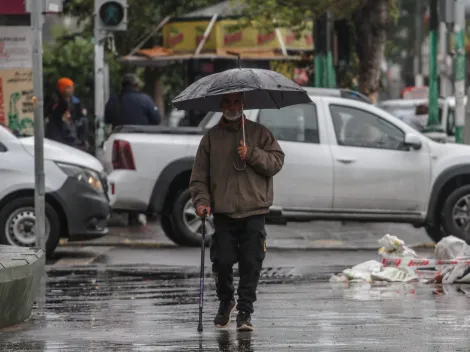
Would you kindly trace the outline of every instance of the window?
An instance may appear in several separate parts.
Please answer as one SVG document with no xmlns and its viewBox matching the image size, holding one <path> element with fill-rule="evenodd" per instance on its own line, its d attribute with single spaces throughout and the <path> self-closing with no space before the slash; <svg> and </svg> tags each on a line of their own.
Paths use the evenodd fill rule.
<svg viewBox="0 0 470 352">
<path fill-rule="evenodd" d="M 404 146 L 404 134 L 400 129 L 383 119 L 371 113 L 358 109 L 345 106 L 331 105 L 330 110 L 337 139 L 338 145 L 345 146 L 383 149 L 406 150 Z"/>
<path fill-rule="evenodd" d="M 294 142 L 319 143 L 319 133 L 316 106 L 312 103 L 310 104 L 296 105 L 279 109 L 280 110 L 260 110 L 258 117 L 258 122 L 268 128 L 277 140 Z"/>
<path fill-rule="evenodd" d="M 209 129 L 213 127 L 217 124 L 218 124 L 222 116 L 222 113 L 220 112 L 209 112 L 199 125 L 199 127 Z"/>
</svg>

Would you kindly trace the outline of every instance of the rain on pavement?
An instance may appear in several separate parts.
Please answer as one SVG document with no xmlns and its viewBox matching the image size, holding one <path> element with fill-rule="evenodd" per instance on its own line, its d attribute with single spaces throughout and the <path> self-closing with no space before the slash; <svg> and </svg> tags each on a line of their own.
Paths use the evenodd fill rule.
<svg viewBox="0 0 470 352">
<path fill-rule="evenodd" d="M 341 252 L 305 251 L 271 252 L 259 287 L 253 320 L 256 330 L 252 333 L 236 333 L 234 321 L 227 330 L 216 331 L 211 323 L 217 306 L 212 279 L 207 266 L 204 319 L 204 333 L 197 333 L 198 280 L 198 266 L 193 264 L 198 252 L 196 248 L 159 250 L 111 249 L 85 265 L 49 265 L 48 270 L 47 292 L 45 309 L 36 307 L 30 320 L 23 324 L 0 332 L 0 351 L 16 352 L 23 351 L 53 352 L 62 351 L 249 351 L 468 351 L 470 340 L 468 329 L 470 324 L 469 301 L 464 292 L 456 286 L 443 288 L 447 294 L 441 292 L 442 287 L 420 284 L 367 285 L 361 284 L 346 286 L 327 283 L 330 274 L 367 259 L 375 259 L 376 251 L 354 252 L 341 256 Z M 178 252 L 191 259 L 182 266 L 170 266 Z M 130 256 L 137 262 L 146 264 L 132 265 L 124 261 Z M 152 261 L 151 257 L 164 259 Z"/>
</svg>

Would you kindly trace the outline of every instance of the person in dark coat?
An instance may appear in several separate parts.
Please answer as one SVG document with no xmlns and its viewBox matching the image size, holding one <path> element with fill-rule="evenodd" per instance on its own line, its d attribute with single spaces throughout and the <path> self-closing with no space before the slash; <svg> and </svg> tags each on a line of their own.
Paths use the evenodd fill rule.
<svg viewBox="0 0 470 352">
<path fill-rule="evenodd" d="M 79 100 L 73 99 L 74 95 L 74 84 L 72 80 L 68 78 L 60 78 L 57 83 L 57 91 L 56 95 L 48 98 L 45 105 L 45 117 L 47 121 L 45 132 L 46 138 L 81 149 L 86 149 L 87 145 L 86 141 L 83 141 L 78 138 L 76 122 L 82 118 L 82 108 Z"/>
<path fill-rule="evenodd" d="M 117 95 L 110 98 L 106 104 L 105 109 L 105 123 L 112 126 L 112 128 L 123 125 L 158 125 L 161 121 L 161 117 L 159 111 L 150 97 L 139 90 L 139 79 L 134 74 L 127 74 L 123 77 L 122 86 L 122 91 Z"/>
</svg>

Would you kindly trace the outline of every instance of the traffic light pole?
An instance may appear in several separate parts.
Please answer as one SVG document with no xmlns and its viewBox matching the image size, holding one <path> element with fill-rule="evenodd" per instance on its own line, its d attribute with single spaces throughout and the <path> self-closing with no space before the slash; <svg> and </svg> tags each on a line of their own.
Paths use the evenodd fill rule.
<svg viewBox="0 0 470 352">
<path fill-rule="evenodd" d="M 32 60 L 33 82 L 34 95 L 33 99 L 34 107 L 34 155 L 35 177 L 35 195 L 34 199 L 35 217 L 35 224 L 36 246 L 44 250 L 46 249 L 45 204 L 45 183 L 44 160 L 44 123 L 43 108 L 44 104 L 43 97 L 43 70 L 42 47 L 42 30 L 44 19 L 43 11 L 44 7 L 42 1 L 31 1 L 31 25 L 33 33 L 33 56 Z"/>
<path fill-rule="evenodd" d="M 455 0 L 455 22 L 454 26 L 455 44 L 454 70 L 455 86 L 455 97 L 456 101 L 455 114 L 456 129 L 455 134 L 457 143 L 461 143 L 470 144 L 470 127 L 465 122 L 465 78 L 466 74 L 465 41 L 465 2 L 461 0 Z"/>
<path fill-rule="evenodd" d="M 104 113 L 104 74 L 105 76 L 104 67 L 104 45 L 103 41 L 105 38 L 105 33 L 101 30 L 99 14 L 101 4 L 100 0 L 95 0 L 94 3 L 94 81 L 95 129 L 95 154 L 98 150 L 100 141 L 98 137 L 100 129 L 103 129 Z"/>
<path fill-rule="evenodd" d="M 428 124 L 425 131 L 432 132 L 439 128 L 439 126 L 438 93 L 438 81 L 437 58 L 437 33 L 439 28 L 438 15 L 438 0 L 429 0 L 430 14 L 430 31 L 429 35 L 430 39 L 429 56 L 429 111 Z"/>
</svg>

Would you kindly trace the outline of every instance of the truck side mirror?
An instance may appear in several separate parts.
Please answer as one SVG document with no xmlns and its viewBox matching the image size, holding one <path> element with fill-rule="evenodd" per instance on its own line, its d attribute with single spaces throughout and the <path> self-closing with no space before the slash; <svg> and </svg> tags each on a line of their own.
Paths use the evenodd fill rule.
<svg viewBox="0 0 470 352">
<path fill-rule="evenodd" d="M 420 138 L 418 135 L 411 133 L 406 133 L 404 140 L 404 144 L 405 146 L 413 148 L 414 150 L 418 150 L 421 149 L 422 145 L 422 143 Z"/>
</svg>

